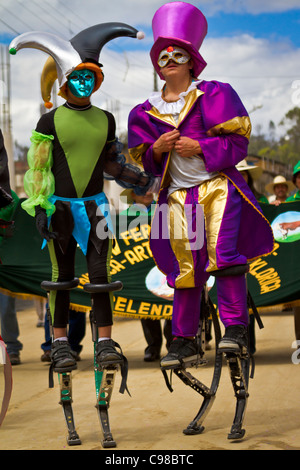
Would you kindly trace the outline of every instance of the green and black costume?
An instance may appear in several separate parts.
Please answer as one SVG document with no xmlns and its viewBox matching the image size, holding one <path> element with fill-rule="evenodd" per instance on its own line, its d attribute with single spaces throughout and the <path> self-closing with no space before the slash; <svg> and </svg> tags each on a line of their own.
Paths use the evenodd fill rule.
<svg viewBox="0 0 300 470">
<path fill-rule="evenodd" d="M 109 266 L 112 238 L 107 234 L 112 230 L 110 219 L 108 202 L 103 191 L 104 172 L 121 183 L 144 186 L 149 182 L 149 177 L 137 168 L 119 159 L 115 130 L 115 121 L 113 115 L 94 106 L 77 107 L 66 103 L 41 117 L 31 138 L 32 144 L 28 153 L 29 169 L 25 176 L 24 187 L 29 197 L 22 205 L 25 210 L 34 217 L 39 211 L 46 211 L 51 230 L 57 234 L 56 238 L 49 240 L 48 245 L 52 266 L 52 281 L 59 282 L 74 279 L 74 264 L 77 242 L 86 256 L 90 283 L 101 284 L 110 282 Z M 52 291 L 50 295 L 50 308 L 53 326 L 58 328 L 66 325 L 68 321 L 69 291 Z M 93 294 L 97 327 L 112 325 L 112 298 L 110 293 Z M 100 221 L 105 233 L 96 232 Z"/>
</svg>

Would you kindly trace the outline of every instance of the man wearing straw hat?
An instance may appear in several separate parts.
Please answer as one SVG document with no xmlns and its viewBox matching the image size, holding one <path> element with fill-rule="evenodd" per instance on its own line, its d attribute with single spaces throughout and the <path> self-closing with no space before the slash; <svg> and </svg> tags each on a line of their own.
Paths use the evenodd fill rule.
<svg viewBox="0 0 300 470">
<path fill-rule="evenodd" d="M 272 194 L 273 195 L 269 197 L 269 201 L 271 204 L 278 205 L 286 201 L 290 192 L 293 190 L 294 186 L 292 182 L 293 181 L 288 181 L 284 176 L 280 175 L 279 175 L 274 178 L 272 182 L 266 185 L 265 188 L 267 192 Z"/>
<path fill-rule="evenodd" d="M 259 179 L 263 173 L 263 169 L 261 167 L 254 165 L 250 164 L 244 159 L 236 165 L 236 167 L 240 172 L 244 178 L 253 193 L 256 198 L 258 202 L 268 203 L 269 202 L 267 198 L 262 194 L 258 192 L 254 185 L 254 181 Z"/>
</svg>

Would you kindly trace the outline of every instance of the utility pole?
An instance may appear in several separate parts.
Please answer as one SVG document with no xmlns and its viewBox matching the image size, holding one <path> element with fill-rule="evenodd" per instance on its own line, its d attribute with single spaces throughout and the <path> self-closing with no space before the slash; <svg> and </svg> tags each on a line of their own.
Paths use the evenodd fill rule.
<svg viewBox="0 0 300 470">
<path fill-rule="evenodd" d="M 153 78 L 154 82 L 153 87 L 153 91 L 156 92 L 158 91 L 157 74 L 155 69 L 153 67 Z"/>
<path fill-rule="evenodd" d="M 8 164 L 10 176 L 10 184 L 12 189 L 14 190 L 16 185 L 15 182 L 15 176 L 14 155 L 11 122 L 10 99 L 11 90 L 10 67 L 10 57 L 9 53 L 8 48 L 4 46 L 0 46 L 0 63 L 1 71 L 0 78 L 1 82 L 0 101 L 0 124 L 3 135 L 5 147 L 7 152 L 8 158 Z"/>
</svg>

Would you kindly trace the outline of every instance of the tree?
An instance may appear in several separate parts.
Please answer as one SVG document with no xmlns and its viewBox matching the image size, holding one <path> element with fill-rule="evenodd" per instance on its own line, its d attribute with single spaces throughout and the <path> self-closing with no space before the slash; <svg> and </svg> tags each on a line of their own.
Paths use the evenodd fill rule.
<svg viewBox="0 0 300 470">
<path fill-rule="evenodd" d="M 24 146 L 20 145 L 16 140 L 15 142 L 15 154 L 16 158 L 14 158 L 18 161 L 21 161 L 26 162 L 27 160 L 27 155 L 29 148 L 26 146 Z"/>
<path fill-rule="evenodd" d="M 286 164 L 293 165 L 299 161 L 300 157 L 300 108 L 296 107 L 286 113 L 283 119 L 280 121 L 279 126 L 287 128 L 286 129 L 285 135 L 278 140 L 276 140 L 276 128 L 274 122 L 270 120 L 269 124 L 268 137 L 261 133 L 261 126 L 257 126 L 257 133 L 251 136 L 249 144 L 249 154 L 257 155 L 278 161 Z"/>
<path fill-rule="evenodd" d="M 282 126 L 288 127 L 286 134 L 280 141 L 280 145 L 288 144 L 289 148 L 289 158 L 295 161 L 295 164 L 299 160 L 300 148 L 300 107 L 296 107 L 287 112 L 285 116 L 280 123 L 281 127 Z"/>
</svg>

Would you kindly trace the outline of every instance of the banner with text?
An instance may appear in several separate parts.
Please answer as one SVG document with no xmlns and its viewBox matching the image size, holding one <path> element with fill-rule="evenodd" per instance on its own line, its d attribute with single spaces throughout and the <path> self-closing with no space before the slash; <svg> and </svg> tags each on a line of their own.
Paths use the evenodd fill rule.
<svg viewBox="0 0 300 470">
<path fill-rule="evenodd" d="M 149 245 L 150 216 L 116 216 L 116 240 L 112 251 L 111 266 L 112 280 L 123 281 L 124 289 L 114 294 L 114 315 L 119 316 L 126 316 L 134 318 L 150 318 L 154 319 L 171 318 L 172 310 L 173 290 L 167 285 L 165 277 L 155 265 Z M 248 287 L 257 307 L 300 302 L 300 265 L 299 261 L 300 245 L 300 201 L 275 206 L 266 204 L 261 205 L 265 216 L 269 221 L 273 229 L 275 241 L 275 251 L 271 254 L 251 262 L 248 278 Z M 51 279 L 51 267 L 47 248 L 41 251 L 41 239 L 36 229 L 34 219 L 21 209 L 19 204 L 14 215 L 15 229 L 13 237 L 4 239 L 0 246 L 0 289 L 8 294 L 28 297 L 41 296 L 45 298 L 46 294 L 40 287 L 41 281 Z M 89 282 L 85 257 L 78 247 L 76 255 L 76 275 L 80 280 L 80 285 L 71 292 L 72 307 L 79 310 L 90 309 L 90 296 L 83 289 L 84 283 Z M 215 280 L 212 276 L 207 283 L 212 301 L 217 304 Z M 252 226 L 248 230 L 256 230 Z"/>
</svg>

